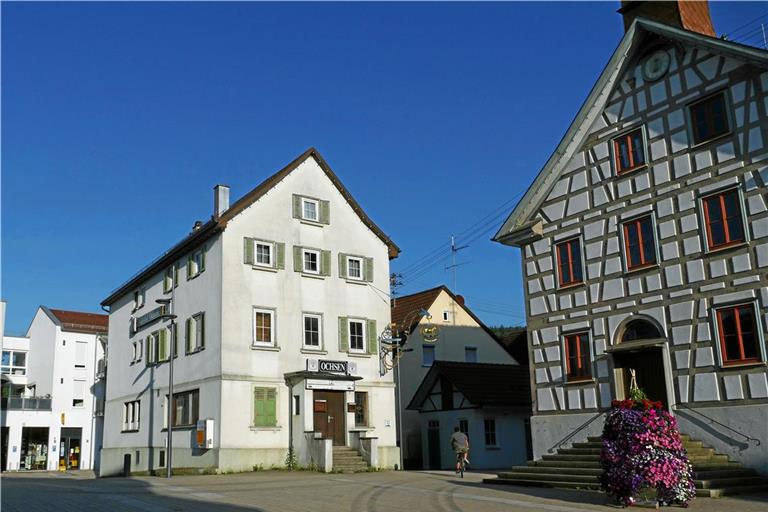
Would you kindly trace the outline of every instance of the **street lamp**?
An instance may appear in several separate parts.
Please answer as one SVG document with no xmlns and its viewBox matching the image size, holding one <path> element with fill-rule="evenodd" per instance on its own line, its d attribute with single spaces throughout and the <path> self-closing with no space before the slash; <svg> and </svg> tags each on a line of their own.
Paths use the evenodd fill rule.
<svg viewBox="0 0 768 512">
<path fill-rule="evenodd" d="M 169 344 L 170 345 L 169 356 L 169 397 L 167 407 L 167 447 L 168 451 L 167 456 L 167 478 L 171 478 L 172 474 L 172 414 L 173 392 L 173 365 L 175 354 L 175 342 L 176 332 L 174 320 L 178 317 L 173 312 L 173 302 L 175 287 L 175 274 L 171 289 L 171 299 L 157 299 L 156 303 L 167 307 L 167 311 L 159 317 L 162 320 L 170 320 L 171 324 Z"/>
<path fill-rule="evenodd" d="M 397 393 L 397 431 L 399 443 L 399 454 L 400 470 L 404 470 L 403 463 L 404 460 L 403 451 L 404 442 L 402 428 L 402 409 L 399 361 L 403 353 L 414 351 L 412 348 L 405 348 L 409 334 L 409 330 L 403 330 L 399 325 L 393 325 L 396 331 L 389 327 L 381 337 L 381 343 L 388 346 L 392 351 L 392 359 L 391 368 L 395 373 Z M 426 309 L 421 308 L 406 315 L 401 325 L 410 327 L 410 323 L 418 316 L 431 320 L 432 316 Z M 382 366 L 386 372 L 387 367 L 386 362 L 386 354 L 383 350 L 380 355 L 382 362 Z"/>
</svg>

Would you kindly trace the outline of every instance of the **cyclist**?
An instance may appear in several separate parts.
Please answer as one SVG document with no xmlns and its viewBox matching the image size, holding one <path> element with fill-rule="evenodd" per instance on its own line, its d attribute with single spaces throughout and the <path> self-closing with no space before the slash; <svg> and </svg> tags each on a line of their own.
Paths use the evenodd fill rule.
<svg viewBox="0 0 768 512">
<path fill-rule="evenodd" d="M 469 449 L 469 441 L 467 436 L 462 432 L 458 426 L 454 428 L 454 432 L 451 437 L 451 446 L 457 456 L 456 469 L 456 473 L 460 473 L 460 466 L 461 462 L 467 463 L 467 456 Z"/>
</svg>

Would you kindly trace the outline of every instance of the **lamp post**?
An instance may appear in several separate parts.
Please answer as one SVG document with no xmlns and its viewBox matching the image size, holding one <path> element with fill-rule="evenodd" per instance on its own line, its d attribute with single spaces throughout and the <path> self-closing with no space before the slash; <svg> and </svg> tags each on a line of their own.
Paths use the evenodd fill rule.
<svg viewBox="0 0 768 512">
<path fill-rule="evenodd" d="M 401 389 L 399 363 L 402 354 L 413 351 L 413 348 L 405 348 L 410 333 L 401 329 L 396 325 L 390 325 L 380 337 L 381 344 L 383 349 L 380 354 L 384 371 L 386 373 L 386 350 L 383 346 L 388 346 L 392 352 L 392 360 L 391 367 L 395 374 L 395 381 L 397 392 L 396 400 L 397 404 L 397 436 L 399 444 L 399 456 L 400 470 L 404 469 L 404 463 L 403 446 L 404 444 L 402 426 L 402 414 Z M 433 317 L 424 307 L 407 314 L 402 322 L 403 326 L 410 327 L 410 323 L 418 316 L 425 317 L 429 320 Z"/>
<path fill-rule="evenodd" d="M 163 320 L 171 320 L 169 342 L 170 347 L 169 352 L 169 391 L 167 409 L 167 462 L 167 472 L 166 477 L 170 479 L 172 475 L 172 415 L 173 393 L 173 366 L 175 354 L 175 342 L 176 336 L 175 319 L 178 317 L 173 313 L 176 276 L 174 272 L 170 299 L 157 299 L 156 303 L 168 307 L 168 311 L 160 317 Z"/>
</svg>

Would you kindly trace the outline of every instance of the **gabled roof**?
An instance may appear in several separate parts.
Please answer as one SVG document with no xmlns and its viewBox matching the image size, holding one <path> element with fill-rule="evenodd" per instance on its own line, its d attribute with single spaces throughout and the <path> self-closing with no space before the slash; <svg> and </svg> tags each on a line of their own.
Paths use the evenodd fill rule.
<svg viewBox="0 0 768 512">
<path fill-rule="evenodd" d="M 441 292 L 447 293 L 451 299 L 469 315 L 486 333 L 506 350 L 506 346 L 502 344 L 498 336 L 483 323 L 466 305 L 463 297 L 458 297 L 449 289 L 444 284 L 437 287 L 413 294 L 401 297 L 391 301 L 391 321 L 398 326 L 398 329 L 405 329 L 410 335 L 421 320 L 423 315 L 417 314 L 420 309 L 428 310 L 439 296 Z M 408 322 L 407 326 L 403 325 L 403 322 Z"/>
<path fill-rule="evenodd" d="M 636 57 L 637 52 L 646 36 L 652 34 L 679 43 L 705 48 L 717 54 L 728 56 L 763 67 L 768 67 L 768 52 L 741 44 L 712 37 L 645 19 L 639 17 L 627 31 L 554 152 L 519 202 L 493 238 L 494 241 L 517 246 L 527 230 L 539 235 L 532 218 L 560 176 L 562 169 L 582 146 L 596 117 L 603 111 L 618 80 Z"/>
<path fill-rule="evenodd" d="M 415 393 L 406 409 L 419 410 L 430 395 L 435 385 L 441 377 L 445 377 L 469 402 L 478 407 L 524 407 L 530 409 L 531 405 L 530 377 L 528 367 L 516 365 L 435 361 Z"/>
<path fill-rule="evenodd" d="M 107 333 L 108 329 L 108 316 L 109 315 L 47 308 L 46 306 L 41 306 L 51 319 L 61 327 L 62 331 L 76 332 L 94 334 L 102 334 Z"/>
<path fill-rule="evenodd" d="M 363 223 L 387 245 L 390 259 L 396 258 L 400 252 L 399 248 L 368 216 L 316 149 L 311 147 L 283 168 L 266 179 L 245 195 L 235 202 L 218 218 L 213 217 L 137 273 L 125 283 L 112 292 L 101 304 L 109 305 L 150 276 L 165 268 L 190 250 L 200 245 L 216 234 L 224 230 L 228 222 L 267 193 L 276 185 L 309 158 L 313 158 L 351 207 Z"/>
</svg>

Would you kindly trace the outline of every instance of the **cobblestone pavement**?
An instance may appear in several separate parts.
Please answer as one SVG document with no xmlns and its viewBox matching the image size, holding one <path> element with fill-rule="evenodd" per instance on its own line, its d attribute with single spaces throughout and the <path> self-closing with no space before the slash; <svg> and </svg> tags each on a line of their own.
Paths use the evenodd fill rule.
<svg viewBox="0 0 768 512">
<path fill-rule="evenodd" d="M 470 472 L 463 481 L 449 472 L 392 472 L 345 474 L 323 474 L 304 472 L 265 471 L 244 474 L 196 476 L 176 476 L 170 481 L 160 477 L 95 479 L 90 474 L 36 473 L 4 473 L 2 479 L 1 512 L 75 511 L 80 512 L 194 512 L 198 511 L 215 512 L 263 511 L 268 512 L 465 512 L 478 511 L 573 512 L 617 509 L 602 493 L 487 485 L 481 483 L 484 475 Z M 759 495 L 734 498 L 696 500 L 688 510 L 696 511 L 766 512 L 768 508 L 768 492 Z"/>
</svg>

